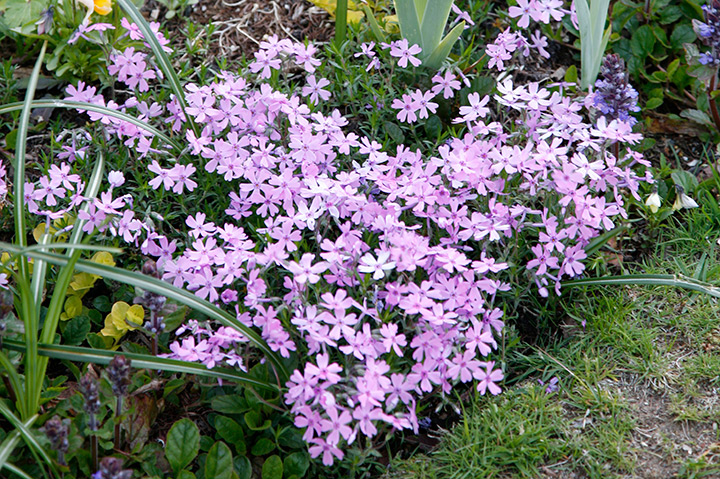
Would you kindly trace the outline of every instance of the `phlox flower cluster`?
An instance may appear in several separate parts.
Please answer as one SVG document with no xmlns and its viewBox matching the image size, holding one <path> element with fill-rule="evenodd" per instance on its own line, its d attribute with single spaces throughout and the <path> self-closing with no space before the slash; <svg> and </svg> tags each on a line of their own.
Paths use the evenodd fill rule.
<svg viewBox="0 0 720 479">
<path fill-rule="evenodd" d="M 495 68 L 499 71 L 505 70 L 505 62 L 511 60 L 516 52 L 521 52 L 524 58 L 530 57 L 531 50 L 535 50 L 542 58 L 550 58 L 550 55 L 546 49 L 548 42 L 546 37 L 537 29 L 527 38 L 520 33 L 508 28 L 486 47 L 486 53 L 490 59 L 488 63 L 488 68 Z M 543 24 L 561 21 L 568 11 L 562 8 L 564 3 L 560 0 L 518 0 L 517 5 L 509 7 L 508 12 L 509 17 L 518 19 L 517 26 L 522 29 L 529 29 L 531 21 Z"/>
<path fill-rule="evenodd" d="M 231 188 L 224 214 L 211 221 L 201 207 L 186 217 L 187 240 L 179 244 L 138 222 L 124 227 L 122 236 L 139 242 L 142 253 L 156 257 L 165 280 L 234 311 L 240 322 L 259 331 L 269 347 L 286 358 L 295 353 L 308 360 L 289 377 L 285 399 L 310 446 L 310 453 L 328 465 L 344 456 L 344 448 L 362 436 L 373 438 L 385 428 L 418 430 L 416 407 L 421 397 L 432 393 L 448 395 L 455 385 L 472 382 L 480 393 L 499 394 L 503 373 L 491 357 L 504 326 L 501 299 L 512 287 L 503 279 L 510 261 L 525 268 L 525 277 L 547 295 L 552 287 L 559 293 L 563 279 L 583 275 L 586 245 L 625 215 L 623 191 L 636 195 L 641 178 L 631 167 L 645 163 L 640 155 L 626 150 L 617 158 L 605 148 L 612 141 L 637 142 L 638 136 L 611 123 L 585 124 L 581 115 L 582 103 L 562 95 L 560 85 L 516 85 L 506 78 L 492 98 L 471 94 L 455 120 L 468 132 L 427 153 L 400 145 L 390 149 L 368 137 L 344 130 L 349 120 L 330 108 L 315 75 L 320 64 L 315 47 L 272 38 L 265 41 L 242 77 L 224 72 L 208 85 L 186 84 L 187 113 L 200 128 L 196 135 L 175 102 L 154 106 L 136 98 L 116 105 L 83 85 L 69 90 L 70 96 L 142 116 L 185 137 L 188 152 L 177 159 L 164 153 L 167 147 L 138 130 L 101 115 L 93 117 L 148 164 L 152 187 L 180 194 L 193 188 L 192 177 L 209 176 Z M 171 346 L 171 357 L 200 361 L 210 367 L 223 363 L 246 369 L 244 338 L 230 330 L 191 322 L 177 334 L 189 333 Z M 396 101 L 411 103 L 402 122 L 434 111 L 433 97 L 451 97 L 461 85 L 452 74 L 443 71 L 434 78 L 431 91 L 416 91 Z M 305 70 L 310 92 L 282 92 L 263 81 L 290 60 Z M 518 121 L 511 129 L 495 120 L 498 106 L 514 111 Z M 394 56 L 413 67 L 414 47 L 396 42 Z M 35 201 L 69 194 L 55 178 Z M 527 244 L 525 257 L 512 256 L 510 245 Z M 374 61 L 372 46 L 365 45 L 362 53 Z M 133 205 L 128 198 L 115 210 Z M 133 88 L 142 98 L 139 81 Z"/>
</svg>

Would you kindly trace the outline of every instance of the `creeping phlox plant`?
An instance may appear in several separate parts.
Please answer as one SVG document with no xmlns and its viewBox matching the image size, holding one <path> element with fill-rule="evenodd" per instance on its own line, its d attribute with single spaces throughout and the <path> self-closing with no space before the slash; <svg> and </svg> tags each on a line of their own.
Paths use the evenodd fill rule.
<svg viewBox="0 0 720 479">
<path fill-rule="evenodd" d="M 164 279 L 235 311 L 240 322 L 259 330 L 270 347 L 285 357 L 309 358 L 289 378 L 285 400 L 310 446 L 310 454 L 328 464 L 344 457 L 343 448 L 362 436 L 373 438 L 384 428 L 417 430 L 416 404 L 427 393 L 449 394 L 457 384 L 475 382 L 479 393 L 499 394 L 503 373 L 491 356 L 503 327 L 502 295 L 514 288 L 535 284 L 542 296 L 561 289 L 562 280 L 583 275 L 587 244 L 625 215 L 623 191 L 636 196 L 639 182 L 651 179 L 632 171 L 635 165 L 647 165 L 639 154 L 624 147 L 640 140 L 625 121 L 601 117 L 596 126 L 583 122 L 581 102 L 564 95 L 566 84 L 517 84 L 505 77 L 492 97 L 471 93 L 455 120 L 466 132 L 431 151 L 412 150 L 401 144 L 389 150 L 376 140 L 346 130 L 349 121 L 337 110 L 327 111 L 328 80 L 315 76 L 321 63 L 315 47 L 272 37 L 264 41 L 243 76 L 222 72 L 209 85 L 186 84 L 184 112 L 176 98 L 162 104 L 149 98 L 159 72 L 145 53 L 131 48 L 113 54 L 109 70 L 134 93 L 118 104 L 84 84 L 68 88 L 68 99 L 103 105 L 144 119 L 188 144 L 182 155 L 169 155 L 169 146 L 130 123 L 95 112 L 87 113 L 145 164 L 152 177 L 148 187 L 163 193 L 163 202 L 196 188 L 205 177 L 230 184 L 224 217 L 214 222 L 200 209 L 186 217 L 187 240 L 161 235 L 163 223 L 137 214 L 148 209 L 123 190 L 123 173 L 110 173 L 110 185 L 83 216 L 88 231 L 121 239 L 156 259 Z M 253 359 L 240 332 L 191 320 L 176 333 L 188 334 L 171 345 L 171 357 L 201 362 L 210 367 L 222 363 L 247 369 Z M 63 153 L 67 157 L 24 191 L 30 210 L 47 218 L 62 216 L 83 202 L 83 181 L 73 170 L 72 155 L 82 155 L 79 143 Z M 405 94 L 397 119 L 424 118 L 439 95 L 451 100 L 461 85 L 450 71 L 440 73 L 429 90 Z M 266 80 L 283 68 L 304 71 L 304 86 L 290 93 L 276 90 Z M 400 69 L 413 65 L 418 47 L 400 41 L 388 46 Z M 508 271 L 519 268 L 526 284 L 508 284 Z M 368 61 L 382 68 L 370 44 L 362 46 Z M 624 144 L 616 157 L 607 146 Z M 195 134 L 189 116 L 199 128 Z"/>
</svg>

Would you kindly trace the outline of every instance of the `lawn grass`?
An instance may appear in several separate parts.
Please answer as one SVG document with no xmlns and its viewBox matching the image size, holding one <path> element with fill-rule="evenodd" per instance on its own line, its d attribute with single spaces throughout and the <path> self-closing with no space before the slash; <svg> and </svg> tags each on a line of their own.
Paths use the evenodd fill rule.
<svg viewBox="0 0 720 479">
<path fill-rule="evenodd" d="M 548 345 L 514 349 L 507 354 L 507 389 L 499 397 L 474 397 L 465 408 L 463 420 L 450 431 L 438 431 L 441 443 L 432 453 L 407 460 L 395 460 L 389 478 L 437 479 L 554 477 L 569 478 L 671 478 L 720 477 L 720 318 L 716 298 L 671 288 L 624 287 L 587 290 L 585 295 L 565 302 L 564 332 Z M 680 274 L 715 284 L 720 278 L 720 249 L 716 222 L 700 209 L 689 213 L 686 221 L 659 231 L 656 246 L 641 265 L 627 266 L 630 272 Z M 559 378 L 559 391 L 547 393 L 539 381 L 546 383 L 553 377 Z"/>
</svg>

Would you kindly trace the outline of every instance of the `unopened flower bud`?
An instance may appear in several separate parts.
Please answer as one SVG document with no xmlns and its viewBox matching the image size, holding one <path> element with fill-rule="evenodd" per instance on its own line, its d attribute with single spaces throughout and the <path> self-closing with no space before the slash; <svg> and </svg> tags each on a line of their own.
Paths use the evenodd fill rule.
<svg viewBox="0 0 720 479">
<path fill-rule="evenodd" d="M 132 470 L 122 470 L 123 461 L 121 459 L 113 457 L 105 457 L 100 462 L 98 471 L 92 475 L 92 479 L 130 479 L 132 475 Z"/>
<path fill-rule="evenodd" d="M 130 377 L 131 361 L 124 356 L 115 356 L 111 361 L 105 371 L 111 384 L 112 389 L 114 396 L 125 396 L 130 382 Z"/>
<path fill-rule="evenodd" d="M 101 404 L 97 379 L 88 372 L 80 381 L 79 389 L 84 398 L 84 410 L 89 416 L 89 428 L 94 431 L 98 429 L 98 427 L 95 415 L 99 412 Z"/>
<path fill-rule="evenodd" d="M 40 430 L 44 432 L 50 442 L 50 447 L 58 453 L 58 462 L 62 465 L 66 465 L 64 458 L 64 454 L 68 451 L 69 445 L 68 437 L 70 421 L 69 419 L 61 419 L 56 414 L 52 419 L 48 420 Z"/>
</svg>

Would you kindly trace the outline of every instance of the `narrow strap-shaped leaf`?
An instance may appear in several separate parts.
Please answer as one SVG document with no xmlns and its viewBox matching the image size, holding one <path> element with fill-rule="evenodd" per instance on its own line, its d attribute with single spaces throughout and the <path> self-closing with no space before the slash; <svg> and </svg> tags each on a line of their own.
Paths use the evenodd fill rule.
<svg viewBox="0 0 720 479">
<path fill-rule="evenodd" d="M 366 18 L 370 26 L 371 31 L 379 42 L 386 42 L 386 37 L 379 25 L 376 18 L 368 5 L 364 4 L 363 3 L 362 7 L 365 13 Z"/>
<path fill-rule="evenodd" d="M 7 461 L 17 445 L 20 440 L 20 435 L 18 431 L 14 430 L 7 436 L 0 446 L 0 471 L 8 464 Z M 36 418 L 36 416 L 28 423 L 32 424 Z"/>
<path fill-rule="evenodd" d="M 22 382 L 20 376 L 16 370 L 15 367 L 5 353 L 0 348 L 0 366 L 7 372 L 11 385 L 13 388 L 18 399 L 16 406 L 20 412 L 21 416 L 25 417 L 29 415 L 26 410 L 26 405 L 23 399 L 25 395 L 23 383 Z M 4 340 L 4 345 L 7 340 Z"/>
<path fill-rule="evenodd" d="M 623 225 L 615 228 L 606 232 L 590 241 L 584 250 L 587 256 L 590 256 L 596 252 L 612 238 L 616 236 L 628 227 Z"/>
<path fill-rule="evenodd" d="M 15 241 L 22 247 L 27 245 L 26 235 L 24 193 L 27 140 L 31 110 L 31 104 L 34 98 L 40 72 L 47 46 L 47 41 L 44 41 L 29 80 L 24 101 L 21 108 L 21 114 L 17 132 L 15 150 L 15 162 L 14 189 Z M 19 262 L 18 267 L 18 274 L 24 278 L 28 278 L 28 266 L 26 262 Z"/>
<path fill-rule="evenodd" d="M 120 355 L 126 356 L 131 362 L 132 367 L 140 369 L 159 370 L 180 373 L 184 373 L 246 384 L 278 392 L 278 385 L 265 382 L 241 372 L 219 367 L 211 369 L 202 364 L 142 354 L 98 349 L 93 349 L 75 346 L 39 344 L 38 349 L 39 354 L 48 358 L 103 365 L 109 364 L 113 357 Z M 23 351 L 26 349 L 21 342 L 6 339 L 4 343 L 11 350 Z"/>
<path fill-rule="evenodd" d="M 23 479 L 34 479 L 34 478 L 18 467 L 11 463 L 7 462 L 3 463 L 3 467 L 12 473 Z"/>
<path fill-rule="evenodd" d="M 109 116 L 132 124 L 151 133 L 172 147 L 177 155 L 184 149 L 180 144 L 155 127 L 128 114 L 99 105 L 90 103 L 57 99 L 42 99 L 32 101 L 31 108 L 54 108 L 52 107 L 92 111 Z M 0 114 L 3 114 L 15 111 L 19 111 L 23 109 L 24 103 L 19 102 L 15 102 L 0 106 Z"/>
<path fill-rule="evenodd" d="M 453 0 L 432 0 L 424 6 L 422 18 L 420 20 L 422 37 L 424 44 L 420 46 L 423 48 L 422 58 L 428 58 L 435 51 L 443 38 L 444 30 L 448 20 Z M 421 9 L 420 4 L 416 8 Z"/>
<path fill-rule="evenodd" d="M 576 0 L 575 3 L 579 28 L 581 44 L 581 88 L 587 89 L 589 85 L 591 76 L 591 68 L 592 60 L 595 50 L 593 40 L 590 13 L 590 9 L 587 0 Z"/>
<path fill-rule="evenodd" d="M 147 22 L 135 5 L 131 0 L 117 0 L 118 4 L 138 27 L 152 50 L 156 60 L 176 98 L 176 99 L 192 129 L 196 135 L 200 136 L 200 130 L 193 120 L 191 116 L 186 113 L 187 105 L 181 83 L 167 55 Z"/>
<path fill-rule="evenodd" d="M 0 400 L 0 412 L 13 426 L 15 430 L 19 432 L 23 440 L 29 447 L 39 466 L 41 466 L 40 459 L 51 468 L 55 470 L 54 463 L 47 453 L 27 426 L 8 408 L 4 401 Z M 47 474 L 42 467 L 43 475 L 47 477 Z"/>
<path fill-rule="evenodd" d="M 466 22 L 462 21 L 451 30 L 423 64 L 423 66 L 432 70 L 438 70 L 441 68 L 444 61 L 446 59 L 455 43 L 464 30 Z"/>
<path fill-rule="evenodd" d="M 56 281 L 55 289 L 49 305 L 45 324 L 39 340 L 44 343 L 53 343 L 65 298 L 65 294 L 74 274 L 74 264 L 80 258 L 81 252 L 80 247 L 66 250 L 68 262 L 61 270 Z M 96 160 L 91 178 L 87 185 L 87 198 L 91 201 L 86 201 L 82 208 L 83 212 L 88 210 L 93 199 L 97 196 L 103 180 L 105 165 L 104 155 L 101 151 Z M 69 239 L 69 244 L 80 246 L 84 233 L 82 229 L 86 221 L 81 219 L 77 218 Z"/>
<path fill-rule="evenodd" d="M 420 24 L 419 17 L 414 0 L 394 0 L 402 37 L 408 40 L 409 45 L 417 44 L 421 46 L 423 43 L 422 34 Z"/>
<path fill-rule="evenodd" d="M 96 275 L 138 287 L 144 290 L 153 292 L 174 300 L 208 316 L 226 326 L 231 327 L 239 331 L 251 341 L 261 350 L 275 367 L 283 383 L 288 377 L 288 372 L 280 359 L 257 333 L 242 323 L 236 318 L 207 301 L 198 297 L 192 293 L 155 278 L 118 268 L 82 260 L 78 260 L 75 266 L 76 270 Z M 0 246 L 12 253 L 43 259 L 49 263 L 63 266 L 68 263 L 68 259 L 64 256 L 53 253 L 28 252 L 9 244 L 0 242 Z"/>
<path fill-rule="evenodd" d="M 685 277 L 681 275 L 657 274 L 636 274 L 630 275 L 609 276 L 597 278 L 587 278 L 565 281 L 561 282 L 563 287 L 602 286 L 635 285 L 664 286 L 678 287 L 703 293 L 720 299 L 720 288 L 715 286 Z"/>
<path fill-rule="evenodd" d="M 80 257 L 81 249 L 67 249 L 65 257 L 68 261 L 61 269 L 55 281 L 55 288 L 48 307 L 45 322 L 40 337 L 40 342 L 50 344 L 54 342 L 65 300 L 66 292 L 74 275 L 74 264 Z M 86 186 L 86 195 L 89 200 L 83 205 L 82 210 L 87 212 L 92 201 L 97 195 L 103 180 L 105 165 L 104 155 L 101 151 L 95 161 L 93 172 Z M 33 399 L 36 408 L 39 404 L 42 384 L 47 368 L 48 358 L 28 355 L 37 363 L 37 372 L 35 376 L 31 376 L 30 380 L 34 379 L 34 394 Z M 80 245 L 84 234 L 82 230 L 85 221 L 78 218 L 75 223 L 69 239 L 69 244 Z M 29 413 L 34 413 L 35 409 L 31 409 Z"/>
<path fill-rule="evenodd" d="M 74 244 L 63 242 L 53 242 L 46 245 L 31 245 L 24 248 L 24 250 L 28 252 L 37 251 L 49 251 L 61 249 L 70 250 L 78 250 L 87 251 L 106 252 L 116 254 L 121 254 L 124 250 L 121 248 L 101 245 L 79 244 Z"/>
</svg>

